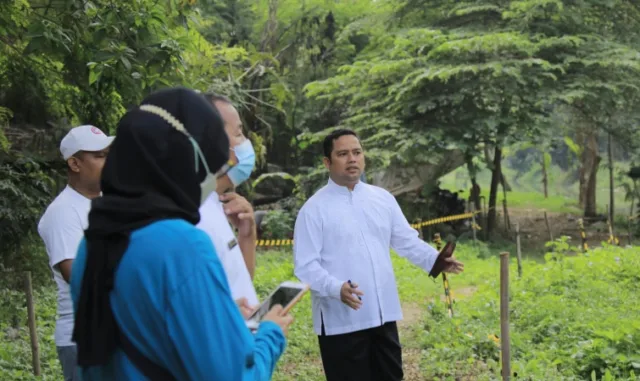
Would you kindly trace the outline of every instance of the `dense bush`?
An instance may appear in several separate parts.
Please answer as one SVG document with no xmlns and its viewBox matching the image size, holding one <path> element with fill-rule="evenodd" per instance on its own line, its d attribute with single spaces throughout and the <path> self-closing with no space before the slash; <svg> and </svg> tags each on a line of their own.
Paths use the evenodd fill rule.
<svg viewBox="0 0 640 381">
<path fill-rule="evenodd" d="M 265 216 L 261 224 L 262 228 L 262 233 L 261 238 L 266 239 L 282 239 L 293 238 L 294 219 L 292 215 L 285 210 L 270 210 Z"/>
</svg>

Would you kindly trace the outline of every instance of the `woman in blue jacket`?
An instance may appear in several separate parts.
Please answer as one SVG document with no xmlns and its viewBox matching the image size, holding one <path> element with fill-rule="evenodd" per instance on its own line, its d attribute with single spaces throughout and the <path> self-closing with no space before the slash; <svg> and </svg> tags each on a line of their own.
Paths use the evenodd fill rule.
<svg viewBox="0 0 640 381">
<path fill-rule="evenodd" d="M 74 340 L 77 344 L 79 373 L 84 380 L 267 380 L 271 378 L 275 365 L 285 348 L 285 333 L 293 318 L 283 314 L 281 305 L 273 308 L 254 336 L 247 328 L 240 310 L 232 298 L 224 271 L 208 236 L 194 226 L 200 219 L 198 209 L 202 200 L 215 190 L 216 173 L 225 170 L 229 145 L 220 116 L 204 98 L 190 90 L 178 88 L 160 91 L 150 96 L 121 119 L 103 170 L 101 183 L 103 196 L 93 201 L 87 229 L 72 268 L 71 290 L 75 314 Z"/>
</svg>

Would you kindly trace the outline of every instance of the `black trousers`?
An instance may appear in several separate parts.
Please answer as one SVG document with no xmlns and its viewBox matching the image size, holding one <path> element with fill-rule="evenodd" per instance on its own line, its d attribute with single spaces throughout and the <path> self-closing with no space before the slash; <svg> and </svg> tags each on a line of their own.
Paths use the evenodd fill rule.
<svg viewBox="0 0 640 381">
<path fill-rule="evenodd" d="M 322 328 L 322 335 L 318 336 L 321 355 L 327 381 L 398 381 L 403 379 L 401 348 L 396 322 L 390 322 L 381 326 L 351 333 L 328 336 L 324 334 L 324 324 Z"/>
</svg>

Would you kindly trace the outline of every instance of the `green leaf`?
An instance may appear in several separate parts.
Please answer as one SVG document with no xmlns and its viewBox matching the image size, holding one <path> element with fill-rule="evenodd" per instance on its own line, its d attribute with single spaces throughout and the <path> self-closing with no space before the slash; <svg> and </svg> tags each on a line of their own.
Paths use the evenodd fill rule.
<svg viewBox="0 0 640 381">
<path fill-rule="evenodd" d="M 101 75 L 101 72 L 99 72 L 93 69 L 91 69 L 89 73 L 89 85 L 93 85 L 94 83 L 98 81 Z"/>
</svg>

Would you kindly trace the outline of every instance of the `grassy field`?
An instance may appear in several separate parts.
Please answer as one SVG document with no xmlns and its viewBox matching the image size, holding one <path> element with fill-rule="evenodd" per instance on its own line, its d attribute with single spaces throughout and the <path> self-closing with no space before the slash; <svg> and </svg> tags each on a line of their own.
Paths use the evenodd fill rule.
<svg viewBox="0 0 640 381">
<path fill-rule="evenodd" d="M 26 326 L 26 310 L 23 293 L 5 289 L 0 291 L 0 338 L 0 380 L 36 380 L 31 374 L 31 355 L 28 332 Z M 287 351 L 279 364 L 273 380 L 323 380 L 323 375 L 316 337 L 312 330 L 310 298 L 306 297 L 294 310 L 295 321 L 290 331 Z M 393 260 L 402 302 L 418 310 L 411 315 L 419 317 L 429 308 L 433 308 L 429 301 L 439 299 L 442 293 L 442 282 L 432 280 L 422 271 L 403 258 L 394 255 Z M 55 327 L 56 299 L 54 284 L 35 291 L 35 297 L 43 376 L 44 380 L 58 380 L 60 373 L 53 340 L 53 331 Z M 259 255 L 256 276 L 256 288 L 261 298 L 266 296 L 275 286 L 284 280 L 294 279 L 292 257 L 290 250 L 264 252 Z M 464 276 L 452 277 L 451 283 L 458 289 L 476 285 L 482 281 L 473 270 Z M 462 249 L 460 256 L 467 259 L 467 266 L 474 267 L 474 263 L 480 263 L 480 259 L 474 259 L 477 253 Z M 17 320 L 20 329 L 13 329 L 10 323 Z M 445 308 L 439 302 L 437 308 Z M 416 343 L 406 343 L 410 346 Z"/>
<path fill-rule="evenodd" d="M 290 332 L 288 349 L 278 367 L 274 380 L 323 380 L 322 366 L 316 337 L 312 329 L 310 297 L 306 297 L 295 309 L 293 313 L 296 319 Z M 440 280 L 436 281 L 428 277 L 426 273 L 406 260 L 394 254 L 392 258 L 397 279 L 399 293 L 403 304 L 412 309 L 407 315 L 420 318 L 430 308 L 438 308 L 444 310 L 444 305 L 440 300 L 442 293 L 442 284 Z M 264 296 L 284 279 L 294 279 L 291 253 L 287 251 L 271 251 L 263 254 L 259 257 L 259 264 L 256 274 L 257 290 L 260 296 Z M 458 290 L 465 290 L 478 285 L 483 281 L 478 273 L 472 271 L 462 276 L 451 276 L 450 283 Z M 478 257 L 476 250 L 468 248 L 460 251 L 460 255 L 465 261 L 467 266 L 473 268 L 478 263 L 483 262 Z M 401 331 L 401 341 L 406 345 L 411 346 L 415 345 L 412 329 L 420 323 L 418 318 Z M 437 300 L 437 307 L 432 304 L 433 300 Z M 402 337 L 403 333 L 410 337 Z M 484 250 L 484 256 L 489 254 Z"/>
<path fill-rule="evenodd" d="M 515 259 L 511 261 L 511 304 L 512 368 L 520 380 L 635 380 L 634 372 L 640 372 L 640 248 L 627 249 L 608 247 L 592 251 L 586 255 L 568 256 L 563 254 L 572 250 L 566 242 L 558 241 L 553 255 L 549 254 L 543 263 L 527 260 L 523 263 L 524 277 L 518 280 Z M 446 315 L 441 281 L 428 278 L 426 274 L 403 258 L 392 255 L 405 317 L 400 326 L 407 380 L 498 380 L 500 375 L 499 353 L 499 267 L 498 252 L 487 248 L 484 244 L 460 244 L 457 254 L 466 264 L 465 274 L 449 277 L 455 301 L 453 320 Z M 22 294 L 5 290 L 1 292 L 0 323 L 0 380 L 36 380 L 30 373 L 30 349 L 26 324 L 26 311 Z M 309 296 L 294 309 L 295 322 L 290 331 L 287 350 L 277 367 L 273 380 L 323 380 L 323 375 L 316 337 L 312 331 Z M 36 291 L 39 336 L 44 380 L 58 380 L 60 372 L 52 339 L 55 313 L 55 295 L 52 286 Z M 294 279 L 291 252 L 285 249 L 259 253 L 256 286 L 260 296 L 264 296 L 284 279 Z M 18 331 L 8 326 L 14 318 L 20 322 Z"/>
<path fill-rule="evenodd" d="M 503 170 L 508 181 L 512 188 L 512 192 L 507 192 L 507 199 L 509 207 L 537 209 L 543 209 L 548 211 L 564 213 L 580 213 L 578 202 L 578 182 L 567 179 L 569 175 L 556 166 L 550 167 L 548 172 L 549 180 L 548 190 L 549 198 L 544 199 L 541 173 L 539 164 L 533 164 L 531 170 L 518 177 L 516 170 L 505 165 Z M 466 198 L 471 185 L 467 170 L 461 167 L 440 179 L 441 187 L 453 191 L 463 190 L 462 194 Z M 628 170 L 629 165 L 625 163 L 618 163 L 614 168 L 616 183 L 614 190 L 615 209 L 617 214 L 629 215 L 630 202 L 625 199 L 625 192 L 617 178 L 617 173 Z M 609 179 L 608 170 L 603 167 L 599 170 L 597 177 L 597 202 L 599 212 L 604 213 L 609 202 Z M 477 180 L 488 203 L 491 176 L 491 171 L 484 169 L 478 175 Z M 503 197 L 502 189 L 500 186 L 498 200 L 501 205 Z"/>
</svg>

